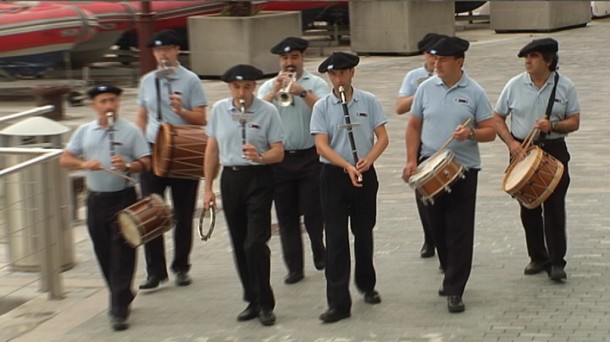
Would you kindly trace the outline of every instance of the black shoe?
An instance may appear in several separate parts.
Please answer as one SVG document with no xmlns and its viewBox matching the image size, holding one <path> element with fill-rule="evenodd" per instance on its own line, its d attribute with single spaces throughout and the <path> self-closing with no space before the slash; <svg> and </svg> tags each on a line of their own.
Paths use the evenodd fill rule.
<svg viewBox="0 0 610 342">
<path fill-rule="evenodd" d="M 376 304 L 381 303 L 381 298 L 378 292 L 374 290 L 370 291 L 369 291 L 364 294 L 364 301 L 369 304 Z"/>
<path fill-rule="evenodd" d="M 561 280 L 565 280 L 567 277 L 566 273 L 563 268 L 564 267 L 558 266 L 552 266 L 548 274 L 549 278 L 554 281 L 561 282 Z"/>
<path fill-rule="evenodd" d="M 443 286 L 441 286 L 438 290 L 438 295 L 442 297 L 447 296 L 447 294 Z"/>
<path fill-rule="evenodd" d="M 331 308 L 319 316 L 319 319 L 323 321 L 325 323 L 333 323 L 346 318 L 349 318 L 351 315 L 349 311 L 340 311 L 336 309 L 332 308 Z"/>
<path fill-rule="evenodd" d="M 285 278 L 284 280 L 285 284 L 294 284 L 304 279 L 304 275 L 303 272 L 290 272 Z"/>
<path fill-rule="evenodd" d="M 237 317 L 238 322 L 239 321 L 247 321 L 255 318 L 259 316 L 259 311 L 258 306 L 252 303 L 250 303 Z"/>
<path fill-rule="evenodd" d="M 177 286 L 187 286 L 191 284 L 192 282 L 192 280 L 189 275 L 185 272 L 177 272 L 175 281 Z"/>
<path fill-rule="evenodd" d="M 140 289 L 144 290 L 157 288 L 160 284 L 167 281 L 167 277 L 161 279 L 155 276 L 148 276 L 146 281 L 139 285 L 139 289 Z"/>
<path fill-rule="evenodd" d="M 272 310 L 266 309 L 261 309 L 258 315 L 260 323 L 265 326 L 271 326 L 275 324 L 276 318 Z"/>
<path fill-rule="evenodd" d="M 462 300 L 462 296 L 460 295 L 451 295 L 447 297 L 447 301 L 448 311 L 451 313 L 459 313 L 464 311 L 465 310 L 465 306 Z"/>
<path fill-rule="evenodd" d="M 424 242 L 420 251 L 420 257 L 423 258 L 429 258 L 434 256 L 435 254 L 435 249 L 434 245 L 430 243 Z"/>
<path fill-rule="evenodd" d="M 525 268 L 524 270 L 524 274 L 528 275 L 532 275 L 540 273 L 546 271 L 548 268 L 548 263 L 544 262 L 531 261 Z"/>
<path fill-rule="evenodd" d="M 316 270 L 323 270 L 325 267 L 325 254 L 323 253 L 321 254 L 316 256 L 315 254 L 313 260 Z"/>
<path fill-rule="evenodd" d="M 122 331 L 128 329 L 129 326 L 126 318 L 116 317 L 112 316 L 114 317 L 111 317 L 111 326 L 114 331 Z"/>
</svg>

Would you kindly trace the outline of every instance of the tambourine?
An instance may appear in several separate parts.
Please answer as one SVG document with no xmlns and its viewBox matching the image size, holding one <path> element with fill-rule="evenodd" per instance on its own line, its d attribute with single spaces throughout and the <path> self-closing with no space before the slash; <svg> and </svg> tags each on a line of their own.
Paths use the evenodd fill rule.
<svg viewBox="0 0 610 342">
<path fill-rule="evenodd" d="M 210 239 L 215 225 L 216 215 L 216 211 L 214 206 L 210 205 L 207 211 L 202 209 L 199 219 L 198 233 L 202 241 L 206 241 Z M 204 220 L 209 217 L 209 223 L 207 233 L 204 233 Z"/>
</svg>

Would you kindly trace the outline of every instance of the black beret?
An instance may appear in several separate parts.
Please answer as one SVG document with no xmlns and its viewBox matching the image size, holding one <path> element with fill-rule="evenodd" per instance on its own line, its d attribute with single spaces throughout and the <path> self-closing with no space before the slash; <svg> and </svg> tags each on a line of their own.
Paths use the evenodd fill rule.
<svg viewBox="0 0 610 342">
<path fill-rule="evenodd" d="M 111 93 L 116 95 L 120 95 L 124 91 L 120 88 L 112 85 L 107 85 L 103 84 L 94 87 L 88 90 L 87 93 L 90 99 L 94 99 L 97 95 L 105 93 Z"/>
<path fill-rule="evenodd" d="M 176 45 L 181 45 L 181 39 L 179 35 L 173 30 L 163 30 L 156 33 L 152 38 L 147 45 L 149 48 L 161 46 Z"/>
<path fill-rule="evenodd" d="M 349 69 L 354 67 L 358 65 L 359 61 L 359 56 L 349 53 L 341 52 L 333 52 L 326 60 L 322 62 L 318 68 L 319 73 L 324 73 L 330 70 L 336 70 Z"/>
<path fill-rule="evenodd" d="M 421 52 L 429 52 L 430 48 L 439 40 L 443 38 L 448 37 L 446 35 L 434 33 L 427 33 L 417 44 L 418 50 Z"/>
<path fill-rule="evenodd" d="M 279 43 L 270 49 L 272 54 L 279 54 L 277 55 L 288 53 L 292 51 L 298 51 L 302 52 L 306 50 L 308 46 L 309 42 L 305 39 L 294 37 L 287 37 Z"/>
<path fill-rule="evenodd" d="M 225 82 L 240 81 L 245 80 L 254 81 L 263 78 L 263 72 L 255 67 L 250 65 L 240 64 L 234 66 L 230 68 L 221 76 L 221 80 Z"/>
<path fill-rule="evenodd" d="M 441 56 L 455 56 L 460 55 L 467 51 L 469 47 L 469 42 L 461 38 L 452 36 L 454 37 L 446 37 L 442 38 L 435 43 L 429 48 L 429 52 L 434 55 Z"/>
<path fill-rule="evenodd" d="M 558 49 L 558 42 L 551 38 L 543 38 L 534 40 L 523 47 L 518 53 L 518 57 L 523 57 L 532 52 L 549 53 L 557 53 Z"/>
</svg>

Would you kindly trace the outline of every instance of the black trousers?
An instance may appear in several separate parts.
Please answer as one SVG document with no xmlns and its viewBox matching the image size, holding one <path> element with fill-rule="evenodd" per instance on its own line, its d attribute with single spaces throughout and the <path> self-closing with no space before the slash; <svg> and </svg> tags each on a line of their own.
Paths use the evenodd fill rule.
<svg viewBox="0 0 610 342">
<path fill-rule="evenodd" d="M 309 149 L 296 151 L 286 151 L 283 161 L 272 166 L 274 172 L 275 184 L 274 201 L 280 229 L 280 236 L 285 264 L 290 272 L 303 272 L 304 267 L 303 246 L 300 222 L 300 216 L 303 215 L 306 229 L 310 239 L 311 247 L 314 256 L 323 256 L 324 252 L 323 235 L 324 226 L 320 202 L 320 177 L 321 165 L 315 147 Z"/>
<path fill-rule="evenodd" d="M 376 173 L 373 167 L 363 174 L 363 187 L 357 188 L 353 186 L 348 174 L 341 168 L 328 164 L 323 164 L 321 175 L 321 200 L 326 228 L 326 265 L 325 274 L 327 282 L 327 299 L 329 307 L 342 311 L 350 311 L 352 303 L 349 288 L 351 265 L 348 226 L 348 220 L 354 237 L 355 273 L 355 281 L 357 288 L 362 292 L 373 291 L 376 284 L 376 274 L 373 262 L 373 229 L 376 223 L 376 211 L 377 193 L 379 184 Z"/>
<path fill-rule="evenodd" d="M 133 187 L 120 192 L 110 193 L 89 194 L 87 201 L 87 223 L 89 234 L 92 240 L 95 254 L 110 292 L 109 300 L 110 312 L 114 317 L 127 318 L 129 314 L 129 306 L 135 297 L 131 287 L 135 270 L 136 250 L 127 244 L 119 230 L 116 214 L 137 201 L 136 193 Z"/>
<path fill-rule="evenodd" d="M 548 262 L 552 265 L 563 267 L 566 265 L 565 257 L 567 250 L 565 197 L 569 186 L 570 180 L 568 165 L 569 159 L 571 158 L 564 140 L 556 142 L 552 142 L 539 146 L 546 152 L 560 161 L 564 167 L 564 172 L 557 186 L 554 191 L 542 205 L 533 209 L 528 209 L 520 205 L 520 213 L 521 221 L 525 231 L 526 241 L 528 252 L 531 260 L 544 263 Z"/>
<path fill-rule="evenodd" d="M 448 295 L 462 295 L 471 272 L 473 253 L 476 194 L 478 178 L 478 170 L 470 169 L 464 173 L 465 178 L 457 180 L 451 187 L 451 192 L 443 192 L 434 199 L 434 204 L 428 204 L 428 215 L 434 236 L 434 240 L 441 266 L 444 270 L 443 288 Z"/>
<path fill-rule="evenodd" d="M 235 262 L 244 291 L 244 300 L 270 310 L 275 307 L 275 299 L 270 283 L 270 250 L 267 244 L 271 236 L 271 209 L 274 187 L 274 179 L 272 169 L 266 165 L 234 170 L 230 167 L 223 167 L 220 185 L 225 217 L 233 245 Z"/>
<path fill-rule="evenodd" d="M 151 171 L 141 174 L 141 184 L 143 196 L 147 196 L 154 193 L 164 197 L 165 190 L 169 185 L 171 192 L 176 225 L 174 231 L 174 259 L 172 263 L 171 268 L 174 273 L 181 272 L 188 272 L 191 266 L 189 258 L 192 247 L 193 233 L 193 220 L 199 183 L 199 180 L 159 177 Z M 164 236 L 162 235 L 145 244 L 145 252 L 148 276 L 156 277 L 159 279 L 164 279 L 168 277 L 166 262 L 164 242 Z"/>
</svg>

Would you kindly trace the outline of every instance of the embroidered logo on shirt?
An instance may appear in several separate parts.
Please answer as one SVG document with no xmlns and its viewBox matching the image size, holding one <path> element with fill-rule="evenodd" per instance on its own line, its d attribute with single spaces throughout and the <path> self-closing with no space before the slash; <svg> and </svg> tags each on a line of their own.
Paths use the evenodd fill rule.
<svg viewBox="0 0 610 342">
<path fill-rule="evenodd" d="M 362 117 L 366 117 L 364 118 L 368 117 L 368 114 L 366 113 L 358 113 L 357 116 Z"/>
<path fill-rule="evenodd" d="M 257 124 L 253 123 L 249 125 L 251 126 L 249 127 L 256 129 L 260 129 L 260 126 Z"/>
<path fill-rule="evenodd" d="M 457 98 L 456 97 L 455 102 L 462 104 L 467 104 L 469 103 L 468 99 L 461 98 Z"/>
</svg>

